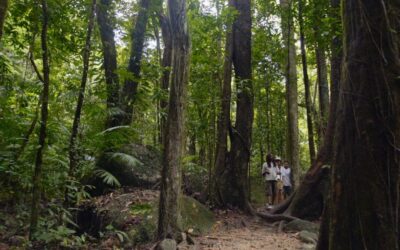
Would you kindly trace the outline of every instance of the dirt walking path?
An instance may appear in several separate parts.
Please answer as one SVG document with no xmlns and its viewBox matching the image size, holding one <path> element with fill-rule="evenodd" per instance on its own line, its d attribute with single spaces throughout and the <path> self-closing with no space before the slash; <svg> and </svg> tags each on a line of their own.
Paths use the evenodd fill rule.
<svg viewBox="0 0 400 250">
<path fill-rule="evenodd" d="M 296 233 L 291 233 L 277 232 L 277 228 L 273 227 L 257 217 L 250 217 L 240 213 L 231 211 L 221 211 L 216 214 L 217 221 L 210 233 L 206 235 L 194 238 L 196 244 L 193 246 L 183 246 L 178 249 L 230 250 L 262 249 L 271 250 L 280 249 L 285 250 L 294 250 L 303 249 L 303 245 L 298 238 Z"/>
</svg>

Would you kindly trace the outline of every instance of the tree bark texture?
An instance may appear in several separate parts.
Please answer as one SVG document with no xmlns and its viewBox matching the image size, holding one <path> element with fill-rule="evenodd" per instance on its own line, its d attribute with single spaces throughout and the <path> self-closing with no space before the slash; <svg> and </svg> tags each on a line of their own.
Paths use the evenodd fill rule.
<svg viewBox="0 0 400 250">
<path fill-rule="evenodd" d="M 159 16 L 160 24 L 162 33 L 162 37 L 164 45 L 162 60 L 162 64 L 161 89 L 164 93 L 168 93 L 169 87 L 171 69 L 172 51 L 172 42 L 170 22 L 166 16 L 160 13 Z M 161 136 L 162 142 L 164 142 L 167 116 L 164 114 L 167 112 L 168 102 L 168 98 L 163 97 L 160 102 L 160 109 L 161 113 L 160 122 Z"/>
<path fill-rule="evenodd" d="M 296 57 L 296 50 L 294 38 L 294 31 L 293 18 L 291 15 L 292 11 L 291 0 L 281 0 L 280 4 L 282 8 L 282 33 L 285 47 L 286 59 L 285 63 L 286 65 L 285 73 L 286 79 L 286 94 L 288 114 L 288 157 L 292 170 L 294 186 L 299 185 L 299 170 L 300 166 L 299 159 L 299 139 L 298 116 L 298 110 L 297 95 L 298 97 L 297 82 Z"/>
<path fill-rule="evenodd" d="M 253 93 L 251 67 L 251 8 L 249 0 L 234 0 L 234 7 L 239 12 L 233 24 L 233 52 L 232 57 L 237 87 L 237 105 L 235 126 L 231 128 L 230 134 L 231 142 L 231 149 L 229 155 L 229 163 L 226 168 L 222 178 L 225 182 L 220 184 L 224 189 L 222 194 L 224 203 L 238 207 L 243 210 L 248 212 L 252 211 L 249 202 L 248 170 L 251 151 L 251 143 L 253 116 Z"/>
<path fill-rule="evenodd" d="M 94 25 L 95 12 L 96 8 L 96 0 L 92 0 L 88 23 L 85 45 L 83 53 L 83 69 L 78 98 L 74 116 L 73 125 L 71 131 L 70 139 L 69 144 L 69 171 L 68 178 L 74 178 L 74 173 L 78 164 L 78 156 L 77 139 L 83 105 L 86 86 L 88 76 L 89 68 L 89 64 L 91 49 L 91 43 L 92 33 Z M 68 205 L 68 193 L 65 193 L 65 201 Z"/>
<path fill-rule="evenodd" d="M 299 6 L 298 10 L 299 14 L 300 41 L 301 49 L 301 54 L 303 70 L 303 75 L 305 91 L 306 111 L 307 123 L 308 133 L 309 151 L 311 163 L 315 161 L 315 154 L 314 133 L 312 117 L 311 97 L 310 90 L 310 84 L 308 74 L 307 66 L 307 62 L 305 44 L 304 30 L 303 11 L 303 0 L 299 0 L 298 4 Z"/>
<path fill-rule="evenodd" d="M 43 72 L 43 89 L 41 97 L 41 116 L 39 138 L 39 143 L 37 151 L 35 160 L 35 164 L 32 183 L 33 187 L 32 192 L 32 201 L 30 227 L 29 238 L 32 240 L 36 231 L 37 227 L 39 212 L 39 207 L 41 188 L 42 162 L 43 164 L 43 152 L 45 145 L 47 125 L 48 115 L 48 108 L 49 90 L 50 80 L 49 78 L 50 74 L 49 59 L 48 55 L 47 38 L 48 23 L 49 17 L 47 5 L 47 0 L 41 0 L 42 16 L 42 20 L 41 43 L 42 50 Z"/>
<path fill-rule="evenodd" d="M 216 202 L 221 205 L 225 202 L 220 188 L 222 187 L 221 179 L 224 172 L 226 168 L 226 163 L 228 148 L 228 130 L 230 126 L 230 113 L 231 91 L 232 69 L 233 36 L 232 29 L 232 25 L 229 25 L 228 29 L 226 33 L 225 50 L 224 62 L 223 69 L 223 78 L 222 89 L 220 98 L 221 102 L 220 112 L 218 116 L 217 126 L 217 130 L 215 163 L 214 174 L 214 186 L 213 188 L 215 192 L 214 196 Z"/>
<path fill-rule="evenodd" d="M 399 189 L 399 172 L 400 102 L 400 94 L 399 81 L 400 69 L 399 38 L 400 7 L 397 2 L 389 0 L 379 1 L 365 0 L 361 1 L 347 0 L 343 2 L 344 48 L 344 62 L 337 114 L 337 122 L 335 134 L 335 153 L 332 170 L 330 208 L 323 219 L 329 218 L 329 236 L 325 246 L 320 245 L 319 249 L 399 249 L 399 206 L 400 202 Z"/>
<path fill-rule="evenodd" d="M 3 30 L 5 21 L 8 8 L 9 3 L 8 0 L 0 0 L 0 41 L 1 41 L 3 34 Z"/>
<path fill-rule="evenodd" d="M 158 231 L 158 238 L 174 237 L 180 230 L 179 220 L 180 214 L 180 204 L 179 199 L 181 192 L 181 161 L 184 154 L 184 119 L 185 121 L 186 92 L 188 80 L 189 66 L 189 56 L 190 46 L 187 28 L 186 5 L 186 0 L 168 0 L 169 17 L 172 37 L 172 59 L 171 86 L 165 140 L 163 151 L 163 163 L 160 198 L 159 208 Z"/>
<path fill-rule="evenodd" d="M 132 34 L 131 38 L 132 42 L 131 47 L 131 52 L 127 70 L 131 75 L 127 80 L 126 78 L 121 95 L 121 102 L 124 113 L 124 117 L 122 123 L 124 125 L 130 125 L 133 117 L 133 105 L 137 94 L 138 82 L 140 77 L 141 63 L 145 38 L 146 28 L 148 20 L 148 12 L 150 0 L 140 0 L 140 8 Z"/>
<path fill-rule="evenodd" d="M 333 136 L 336 125 L 336 123 L 331 121 L 331 117 L 336 117 L 336 112 L 339 93 L 342 60 L 343 58 L 343 51 L 341 35 L 341 29 L 340 0 L 331 0 L 330 3 L 332 11 L 330 16 L 334 21 L 331 26 L 331 32 L 333 35 L 331 42 L 331 49 L 332 53 L 331 60 L 331 72 L 330 76 L 331 80 L 330 84 L 331 94 L 331 101 L 329 115 L 326 138 L 329 142 L 324 145 L 329 145 L 328 152 L 332 152 L 330 155 L 330 162 L 333 155 Z M 330 220 L 328 216 L 330 212 L 331 202 L 331 195 L 328 194 L 328 196 L 325 201 L 323 215 L 323 219 L 321 223 L 318 243 L 317 250 L 329 245 L 329 230 Z M 328 138 L 328 132 L 330 136 Z"/>
<path fill-rule="evenodd" d="M 122 117 L 120 108 L 119 93 L 119 79 L 117 73 L 117 54 L 115 44 L 114 24 L 112 20 L 113 19 L 111 14 L 112 4 L 112 0 L 100 0 L 96 11 L 97 17 L 103 49 L 103 66 L 105 71 L 105 75 L 107 94 L 107 107 L 108 115 L 106 123 L 106 128 L 114 127 L 121 125 Z"/>
<path fill-rule="evenodd" d="M 316 56 L 317 66 L 318 94 L 319 92 L 319 105 L 320 111 L 319 132 L 320 138 L 323 138 L 326 131 L 327 122 L 328 118 L 329 106 L 329 90 L 327 73 L 327 69 L 325 52 L 317 40 Z M 316 32 L 318 32 L 318 28 L 317 30 Z"/>
</svg>

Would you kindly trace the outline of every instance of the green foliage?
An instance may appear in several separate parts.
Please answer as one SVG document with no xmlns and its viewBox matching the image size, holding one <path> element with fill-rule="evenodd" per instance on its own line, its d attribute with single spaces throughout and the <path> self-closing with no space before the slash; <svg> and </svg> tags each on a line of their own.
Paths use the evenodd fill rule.
<svg viewBox="0 0 400 250">
<path fill-rule="evenodd" d="M 140 166 L 143 167 L 143 163 L 139 160 L 133 156 L 128 154 L 117 152 L 119 153 L 112 153 L 112 156 L 109 158 L 112 159 L 116 159 L 116 160 L 121 162 L 122 164 L 134 167 Z"/>
<path fill-rule="evenodd" d="M 132 155 L 118 152 L 125 144 L 140 143 L 160 149 L 160 119 L 168 114 L 158 106 L 161 100 L 168 100 L 168 92 L 160 88 L 160 80 L 163 70 L 160 64 L 163 46 L 158 20 L 152 11 L 145 38 L 145 48 L 141 65 L 138 91 L 134 105 L 134 122 L 129 126 L 121 126 L 105 129 L 106 117 L 123 114 L 119 107 L 107 109 L 106 99 L 107 95 L 103 66 L 102 46 L 98 29 L 94 29 L 88 81 L 77 142 L 78 165 L 72 179 L 68 179 L 69 165 L 69 139 L 82 73 L 82 52 L 84 48 L 90 0 L 59 1 L 48 0 L 50 19 L 48 42 L 50 53 L 50 85 L 48 135 L 44 152 L 43 172 L 41 187 L 43 201 L 53 201 L 54 207 L 43 213 L 38 238 L 45 243 L 78 246 L 87 242 L 86 236 L 76 237 L 72 224 L 71 215 L 61 207 L 65 194 L 78 205 L 89 198 L 88 190 L 92 187 L 81 184 L 83 177 L 96 175 L 109 185 L 117 187 L 121 184 L 110 172 L 96 167 L 97 158 L 105 152 L 110 153 L 110 158 L 145 171 L 148 167 Z M 31 53 L 40 73 L 42 69 L 40 38 L 41 13 L 35 0 L 15 0 L 11 2 L 0 47 L 0 203 L 7 202 L 22 204 L 29 200 L 32 187 L 32 176 L 38 142 L 40 96 L 42 86 L 28 57 Z M 188 0 L 188 15 L 191 45 L 190 81 L 188 88 L 186 116 L 187 144 L 191 154 L 183 158 L 183 172 L 195 190 L 204 190 L 214 164 L 217 122 L 220 109 L 226 34 L 227 29 L 239 13 L 227 6 L 227 1 L 210 2 L 208 7 L 201 0 Z M 281 36 L 280 17 L 282 11 L 276 1 L 255 0 L 253 4 L 252 53 L 254 109 L 253 138 L 251 152 L 251 176 L 255 178 L 260 174 L 260 167 L 268 151 L 286 158 L 287 121 L 283 62 L 285 58 Z M 315 48 L 318 43 L 329 55 L 329 45 L 332 35 L 341 35 L 341 28 L 337 20 L 332 19 L 328 1 L 312 0 L 306 1 L 304 10 L 307 47 L 307 58 L 310 63 L 310 79 L 312 83 L 312 96 L 316 96 Z M 133 76 L 126 70 L 131 42 L 131 34 L 138 8 L 137 2 L 119 0 L 113 2 L 116 39 L 118 58 L 118 75 L 121 83 Z M 304 170 L 309 166 L 303 89 L 299 80 L 299 114 L 301 161 Z M 237 84 L 246 85 L 250 82 L 232 81 L 231 121 L 235 120 Z M 24 207 L 16 227 L 23 228 L 28 223 L 27 212 L 30 208 Z M 145 205 L 132 208 L 133 213 L 147 213 L 150 208 Z M 141 231 L 138 241 L 147 239 L 150 228 Z M 122 241 L 127 238 L 124 234 L 111 228 L 115 236 Z M 298 18 L 294 3 L 289 13 L 284 13 Z M 260 190 L 260 183 L 254 179 L 255 190 Z M 161 5 L 158 0 L 151 8 L 160 9 Z M 314 109 L 318 111 L 317 101 L 313 97 Z M 262 199 L 257 194 L 256 202 Z M 293 28 L 297 31 L 296 21 Z"/>
<path fill-rule="evenodd" d="M 153 208 L 153 204 L 145 203 L 138 203 L 140 204 L 136 204 L 130 207 L 131 214 L 136 215 L 145 215 L 145 216 L 150 214 Z"/>
<path fill-rule="evenodd" d="M 117 178 L 109 172 L 103 169 L 96 169 L 93 174 L 101 178 L 105 184 L 116 187 L 120 187 L 121 185 Z"/>
<path fill-rule="evenodd" d="M 125 241 L 129 240 L 129 238 L 128 234 L 123 231 L 115 229 L 110 223 L 105 229 L 107 230 L 101 234 L 103 234 L 109 236 L 111 233 L 111 235 L 115 235 L 122 244 Z"/>
</svg>

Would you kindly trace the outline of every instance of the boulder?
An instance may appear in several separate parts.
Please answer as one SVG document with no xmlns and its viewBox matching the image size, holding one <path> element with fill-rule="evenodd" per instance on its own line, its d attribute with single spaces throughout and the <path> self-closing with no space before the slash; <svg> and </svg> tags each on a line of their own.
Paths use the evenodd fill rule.
<svg viewBox="0 0 400 250">
<path fill-rule="evenodd" d="M 299 239 L 303 242 L 305 243 L 316 244 L 318 241 L 318 234 L 303 230 L 304 231 L 300 231 L 299 235 Z"/>
<path fill-rule="evenodd" d="M 156 249 L 157 250 L 176 250 L 177 248 L 177 244 L 175 240 L 171 239 L 165 239 L 163 240 L 157 244 Z"/>
<path fill-rule="evenodd" d="M 152 147 L 138 144 L 130 144 L 122 147 L 118 150 L 110 152 L 105 152 L 97 159 L 95 174 L 89 177 L 85 183 L 95 187 L 91 191 L 91 195 L 94 196 L 102 195 L 108 191 L 116 188 L 116 186 L 111 184 L 106 183 L 101 175 L 105 171 L 109 173 L 118 180 L 119 184 L 123 187 L 137 187 L 152 188 L 159 182 L 161 169 L 161 153 L 156 149 Z"/>
<path fill-rule="evenodd" d="M 148 242 L 154 239 L 157 226 L 159 191 L 135 188 L 126 193 L 123 189 L 102 196 L 96 197 L 82 205 L 77 215 L 77 222 L 80 234 L 87 233 L 93 236 L 98 237 L 109 228 L 121 231 L 126 232 L 130 240 L 129 244 L 134 245 L 141 243 Z M 197 235 L 204 234 L 210 231 L 215 221 L 213 213 L 206 207 L 193 198 L 183 195 L 181 202 L 182 211 L 180 221 L 182 231 L 192 235 Z"/>
<path fill-rule="evenodd" d="M 193 198 L 186 196 L 181 196 L 181 202 L 182 208 L 181 221 L 182 231 L 186 231 L 193 235 L 201 235 L 209 232 L 209 231 L 215 222 L 214 214 L 206 207 L 202 204 Z"/>
</svg>

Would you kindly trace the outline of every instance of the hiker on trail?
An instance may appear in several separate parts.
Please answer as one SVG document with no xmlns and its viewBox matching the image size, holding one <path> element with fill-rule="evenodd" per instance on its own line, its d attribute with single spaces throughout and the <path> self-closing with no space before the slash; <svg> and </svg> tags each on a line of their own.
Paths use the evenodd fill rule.
<svg viewBox="0 0 400 250">
<path fill-rule="evenodd" d="M 268 204 L 268 208 L 272 208 L 270 207 L 275 204 L 274 203 L 276 198 L 276 185 L 277 169 L 274 164 L 273 161 L 273 156 L 269 153 L 266 158 L 266 162 L 263 163 L 262 170 L 262 174 L 266 182 L 266 189 Z"/>
<path fill-rule="evenodd" d="M 283 187 L 284 199 L 288 198 L 290 195 L 292 191 L 291 174 L 291 170 L 289 166 L 289 162 L 285 160 L 283 166 L 283 168 L 281 168 L 281 173 L 282 177 Z"/>
<path fill-rule="evenodd" d="M 277 171 L 277 179 L 276 177 L 277 183 L 277 192 L 275 204 L 278 204 L 283 201 L 284 198 L 283 193 L 283 188 L 282 171 L 283 168 L 281 159 L 278 155 L 275 159 L 275 164 Z"/>
</svg>

